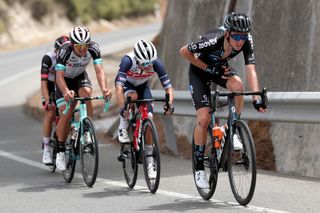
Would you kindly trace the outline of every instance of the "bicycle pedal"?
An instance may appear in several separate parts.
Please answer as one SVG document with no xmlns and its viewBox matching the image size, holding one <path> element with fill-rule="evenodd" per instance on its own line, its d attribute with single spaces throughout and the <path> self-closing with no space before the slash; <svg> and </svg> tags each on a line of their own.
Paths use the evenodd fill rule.
<svg viewBox="0 0 320 213">
<path fill-rule="evenodd" d="M 117 160 L 120 162 L 123 162 L 124 160 L 124 156 L 120 154 L 117 156 Z"/>
</svg>

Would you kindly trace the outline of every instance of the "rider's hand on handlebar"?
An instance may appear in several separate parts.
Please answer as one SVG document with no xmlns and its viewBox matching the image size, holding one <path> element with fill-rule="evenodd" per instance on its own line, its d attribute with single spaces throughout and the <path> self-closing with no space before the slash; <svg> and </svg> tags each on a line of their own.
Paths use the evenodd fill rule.
<svg viewBox="0 0 320 213">
<path fill-rule="evenodd" d="M 64 100 L 67 102 L 70 100 L 74 99 L 75 93 L 73 90 L 68 90 L 64 95 Z"/>
<path fill-rule="evenodd" d="M 165 112 L 164 113 L 165 115 L 169 115 L 173 114 L 174 110 L 174 106 L 171 104 L 170 103 L 168 107 L 166 103 L 163 107 L 163 108 Z"/>
<path fill-rule="evenodd" d="M 258 112 L 263 112 L 267 111 L 267 106 L 259 99 L 256 99 L 255 101 L 254 99 L 252 103 L 254 107 Z"/>
<path fill-rule="evenodd" d="M 112 93 L 110 89 L 104 88 L 103 90 L 102 88 L 102 93 L 105 99 L 107 98 L 111 99 L 112 95 Z"/>
</svg>

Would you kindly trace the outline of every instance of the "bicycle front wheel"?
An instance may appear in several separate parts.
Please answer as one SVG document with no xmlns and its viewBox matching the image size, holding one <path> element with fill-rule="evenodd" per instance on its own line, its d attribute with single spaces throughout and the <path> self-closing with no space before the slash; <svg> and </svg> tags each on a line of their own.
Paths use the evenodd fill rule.
<svg viewBox="0 0 320 213">
<path fill-rule="evenodd" d="M 228 167 L 228 173 L 230 185 L 234 196 L 238 203 L 242 205 L 247 205 L 251 200 L 253 196 L 255 188 L 256 182 L 256 159 L 255 152 L 254 143 L 251 132 L 247 124 L 240 120 L 235 122 L 233 126 L 234 130 L 233 131 L 234 135 L 228 139 L 233 143 L 229 144 L 237 143 L 234 141 L 237 140 L 241 143 L 240 146 L 241 148 L 236 150 L 231 148 L 229 154 L 227 163 Z M 239 147 L 239 143 L 237 146 Z"/>
<path fill-rule="evenodd" d="M 195 183 L 197 190 L 201 196 L 204 200 L 209 200 L 213 195 L 215 191 L 218 179 L 218 164 L 216 156 L 216 151 L 213 147 L 213 144 L 211 127 L 209 126 L 208 130 L 207 131 L 207 136 L 206 147 L 204 153 L 204 167 L 207 177 L 207 179 L 209 183 L 209 189 L 204 189 L 200 188 L 196 185 L 195 174 L 195 148 L 194 133 L 193 131 L 192 148 L 192 170 Z"/>
<path fill-rule="evenodd" d="M 137 180 L 138 168 L 137 157 L 137 153 L 135 152 L 133 143 L 134 139 L 135 121 L 136 120 L 132 120 L 129 125 L 128 130 L 128 135 L 130 140 L 130 144 L 124 144 L 123 147 L 124 145 L 122 152 L 124 156 L 123 163 L 123 169 L 124 175 L 126 182 L 129 187 L 129 188 L 133 188 L 135 185 Z"/>
<path fill-rule="evenodd" d="M 62 172 L 65 182 L 70 183 L 73 179 L 75 171 L 77 156 L 78 152 L 76 151 L 77 149 L 75 145 L 76 141 L 72 141 L 71 137 L 70 137 L 66 144 L 66 155 L 65 153 L 66 159 L 66 170 Z M 77 145 L 79 146 L 79 142 Z"/>
<path fill-rule="evenodd" d="M 94 124 L 91 118 L 88 117 L 83 119 L 83 142 L 80 143 L 80 149 L 81 169 L 82 175 L 85 182 L 89 187 L 93 186 L 96 180 L 98 169 L 98 163 L 99 159 L 98 152 L 98 143 L 96 137 L 95 129 Z"/>
<path fill-rule="evenodd" d="M 147 119 L 143 121 L 142 132 L 143 149 L 142 153 L 143 157 L 143 165 L 146 183 L 151 193 L 155 193 L 157 190 L 159 185 L 160 179 L 161 164 L 160 163 L 160 153 L 158 141 L 158 135 L 154 124 L 152 120 L 148 119 Z"/>
</svg>

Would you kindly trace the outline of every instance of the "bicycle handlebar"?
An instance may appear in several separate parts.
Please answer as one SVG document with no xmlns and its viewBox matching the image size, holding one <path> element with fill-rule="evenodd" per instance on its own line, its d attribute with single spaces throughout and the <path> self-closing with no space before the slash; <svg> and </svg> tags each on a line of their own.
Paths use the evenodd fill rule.
<svg viewBox="0 0 320 213">
<path fill-rule="evenodd" d="M 91 100 L 99 100 L 104 99 L 105 101 L 104 108 L 103 112 L 105 112 L 109 111 L 111 104 L 111 102 L 109 98 L 105 99 L 104 96 L 91 96 L 87 97 L 74 97 L 74 99 L 71 99 L 67 102 L 65 110 L 64 109 L 63 114 L 66 114 L 68 112 L 70 108 L 71 102 L 75 101 L 79 101 L 84 102 Z"/>
<path fill-rule="evenodd" d="M 165 95 L 165 99 L 152 99 L 154 98 L 150 99 L 140 99 L 133 101 L 132 101 L 130 96 L 128 96 L 125 104 L 124 108 L 127 109 L 129 104 L 132 103 L 141 103 L 156 102 L 166 102 L 166 106 L 169 107 L 170 107 L 169 101 L 170 99 L 169 94 L 166 93 Z"/>
<path fill-rule="evenodd" d="M 212 106 L 216 106 L 217 101 L 218 97 L 229 97 L 240 96 L 255 95 L 259 95 L 261 98 L 261 102 L 266 106 L 268 106 L 268 104 L 267 89 L 265 88 L 263 88 L 262 91 L 257 91 L 239 92 L 221 92 L 218 90 L 216 90 L 212 96 L 212 100 L 213 100 Z"/>
</svg>

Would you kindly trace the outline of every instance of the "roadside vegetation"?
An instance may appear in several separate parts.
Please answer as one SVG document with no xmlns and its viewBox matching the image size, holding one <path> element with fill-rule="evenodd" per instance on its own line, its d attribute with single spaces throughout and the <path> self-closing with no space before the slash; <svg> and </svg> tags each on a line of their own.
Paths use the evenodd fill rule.
<svg viewBox="0 0 320 213">
<path fill-rule="evenodd" d="M 0 0 L 0 33 L 5 31 L 8 18 L 6 11 L 15 4 L 19 3 L 25 8 L 29 8 L 34 19 L 41 22 L 44 17 L 54 12 L 58 12 L 60 16 L 67 17 L 71 21 L 86 24 L 93 20 L 105 19 L 108 20 L 118 19 L 124 17 L 135 17 L 142 16 L 153 13 L 155 4 L 160 0 L 88 0 L 87 0 Z"/>
</svg>

